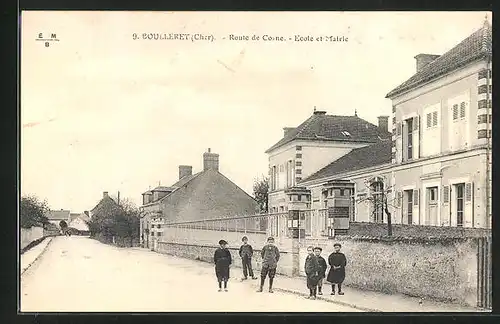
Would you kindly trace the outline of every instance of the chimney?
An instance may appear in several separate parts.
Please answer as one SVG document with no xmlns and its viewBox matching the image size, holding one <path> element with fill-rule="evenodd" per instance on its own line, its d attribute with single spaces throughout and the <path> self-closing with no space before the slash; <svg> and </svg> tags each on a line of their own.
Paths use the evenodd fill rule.
<svg viewBox="0 0 500 324">
<path fill-rule="evenodd" d="M 119 206 L 120 203 L 120 193 L 118 190 L 117 197 L 117 202 Z"/>
<path fill-rule="evenodd" d="M 316 110 L 312 113 L 315 115 L 326 115 L 326 111 L 322 111 Z"/>
<path fill-rule="evenodd" d="M 179 165 L 179 180 L 185 177 L 186 176 L 191 176 L 192 174 L 192 166 L 184 165 Z"/>
<path fill-rule="evenodd" d="M 388 132 L 388 124 L 389 116 L 379 116 L 378 119 L 378 126 L 382 131 L 387 132 Z"/>
<path fill-rule="evenodd" d="M 211 169 L 218 171 L 219 171 L 219 154 L 213 153 L 211 153 L 211 149 L 209 148 L 208 147 L 208 152 L 204 153 L 203 156 L 203 161 L 204 171 Z"/>
<path fill-rule="evenodd" d="M 294 127 L 285 127 L 283 128 L 284 132 L 284 137 L 286 137 L 289 133 L 295 129 Z"/>
<path fill-rule="evenodd" d="M 418 72 L 422 70 L 425 66 L 432 62 L 440 56 L 441 55 L 425 54 L 421 53 L 423 54 L 419 54 L 414 57 L 416 60 L 416 72 Z"/>
<path fill-rule="evenodd" d="M 103 193 L 103 198 L 109 197 L 108 193 L 109 192 L 105 191 Z"/>
</svg>

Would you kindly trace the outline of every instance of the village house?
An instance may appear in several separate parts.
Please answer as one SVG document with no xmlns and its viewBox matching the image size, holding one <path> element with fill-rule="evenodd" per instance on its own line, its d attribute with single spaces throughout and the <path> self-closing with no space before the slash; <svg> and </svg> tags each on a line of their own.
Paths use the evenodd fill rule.
<svg viewBox="0 0 500 324">
<path fill-rule="evenodd" d="M 55 225 L 59 227 L 60 222 L 64 220 L 67 223 L 71 222 L 70 221 L 70 210 L 66 210 L 63 209 L 59 210 L 51 210 L 47 215 L 47 217 L 50 223 Z"/>
<path fill-rule="evenodd" d="M 162 226 L 166 223 L 193 222 L 198 220 L 224 218 L 255 214 L 258 209 L 258 204 L 256 200 L 219 172 L 219 155 L 209 150 L 203 154 L 203 171 L 193 174 L 191 165 L 179 165 L 179 180 L 169 187 L 159 186 L 143 193 L 143 204 L 140 208 L 141 212 L 140 232 L 141 238 L 146 245 L 152 247 L 152 241 L 160 240 L 163 232 Z M 253 226 L 258 229 L 259 225 L 256 221 L 254 225 L 247 223 L 242 225 L 249 229 Z"/>
<path fill-rule="evenodd" d="M 491 70 L 491 26 L 486 20 L 485 25 L 443 55 L 420 54 L 416 56 L 416 73 L 385 96 L 392 101 L 392 142 L 383 141 L 347 152 L 341 157 L 334 157 L 324 168 L 319 168 L 296 184 L 312 195 L 312 208 L 328 207 L 327 197 L 332 196 L 340 198 L 348 194 L 350 220 L 360 222 L 388 222 L 381 203 L 376 204 L 363 198 L 370 197 L 376 201 L 384 194 L 390 195 L 390 210 L 393 222 L 403 224 L 491 228 Z M 273 191 L 268 195 L 276 207 Z M 351 187 L 353 192 L 345 191 L 345 187 Z M 272 153 L 269 161 L 274 162 Z M 315 155 L 320 161 L 322 155 Z"/>
</svg>

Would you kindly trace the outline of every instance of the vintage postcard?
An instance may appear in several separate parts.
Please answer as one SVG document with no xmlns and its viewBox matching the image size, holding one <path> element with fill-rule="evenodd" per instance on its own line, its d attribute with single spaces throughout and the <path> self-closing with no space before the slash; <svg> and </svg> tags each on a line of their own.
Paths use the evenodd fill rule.
<svg viewBox="0 0 500 324">
<path fill-rule="evenodd" d="M 19 313 L 62 312 L 485 312 L 491 311 L 492 73 L 492 12 L 265 12 L 23 11 L 20 17 L 20 50 L 21 182 L 19 220 Z"/>
</svg>

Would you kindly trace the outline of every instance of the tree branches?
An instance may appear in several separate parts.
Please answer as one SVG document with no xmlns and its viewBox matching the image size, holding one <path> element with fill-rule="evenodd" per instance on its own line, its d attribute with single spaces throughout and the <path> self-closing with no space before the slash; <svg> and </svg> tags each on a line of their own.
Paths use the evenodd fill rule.
<svg viewBox="0 0 500 324">
<path fill-rule="evenodd" d="M 40 201 L 36 196 L 32 195 L 28 195 L 21 198 L 20 207 L 20 226 L 24 228 L 30 228 L 34 226 L 41 226 L 48 225 L 49 221 L 47 216 L 50 211 L 50 208 L 46 200 Z"/>
</svg>

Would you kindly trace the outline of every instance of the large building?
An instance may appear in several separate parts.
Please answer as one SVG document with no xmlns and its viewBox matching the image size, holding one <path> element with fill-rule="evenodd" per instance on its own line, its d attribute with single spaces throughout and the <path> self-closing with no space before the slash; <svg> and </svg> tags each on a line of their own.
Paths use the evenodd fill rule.
<svg viewBox="0 0 500 324">
<path fill-rule="evenodd" d="M 325 111 L 314 111 L 312 116 L 295 128 L 284 127 L 284 137 L 266 151 L 269 156 L 269 211 L 273 213 L 286 211 L 288 205 L 287 190 L 297 186 L 307 178 L 333 161 L 338 159 L 352 151 L 382 141 L 390 141 L 391 135 L 388 131 L 388 116 L 379 116 L 379 125 L 372 124 L 355 115 L 351 116 L 345 116 L 327 115 Z M 304 199 L 310 199 L 309 195 L 304 195 Z M 316 201 L 309 201 L 309 206 Z"/>
<path fill-rule="evenodd" d="M 378 141 L 360 141 L 338 144 L 334 142 L 318 142 L 322 138 L 315 132 L 316 141 L 301 139 L 301 127 L 307 127 L 315 119 L 306 121 L 293 136 L 286 133 L 284 138 L 269 150 L 271 189 L 269 196 L 271 210 L 286 208 L 286 201 L 283 188 L 294 186 L 300 188 L 308 202 L 307 207 L 313 209 L 336 207 L 344 208 L 351 221 L 366 222 L 388 222 L 382 201 L 386 198 L 393 222 L 405 224 L 491 228 L 491 222 L 491 41 L 491 26 L 487 21 L 485 25 L 443 55 L 421 54 L 416 56 L 416 73 L 386 95 L 392 102 L 392 141 L 387 141 L 383 133 Z M 300 178 L 288 177 L 288 172 L 280 173 L 288 159 L 305 170 Z M 323 133 L 344 132 L 345 127 L 341 119 L 336 121 L 332 118 L 332 123 L 320 123 Z M 311 152 L 308 157 L 302 149 L 305 143 L 313 146 L 306 151 Z"/>
<path fill-rule="evenodd" d="M 143 193 L 143 204 L 141 208 L 142 217 L 140 230 L 142 239 L 150 246 L 152 238 L 161 240 L 162 232 L 162 226 L 166 223 L 193 222 L 198 220 L 224 218 L 255 214 L 259 210 L 258 205 L 254 198 L 249 195 L 226 177 L 219 170 L 219 155 L 209 150 L 203 154 L 203 170 L 197 173 L 192 174 L 192 166 L 183 165 L 179 166 L 179 181 L 168 187 L 161 186 Z M 246 226 L 251 230 L 251 224 L 241 224 Z M 259 225 L 256 221 L 255 230 L 259 229 Z"/>
</svg>

